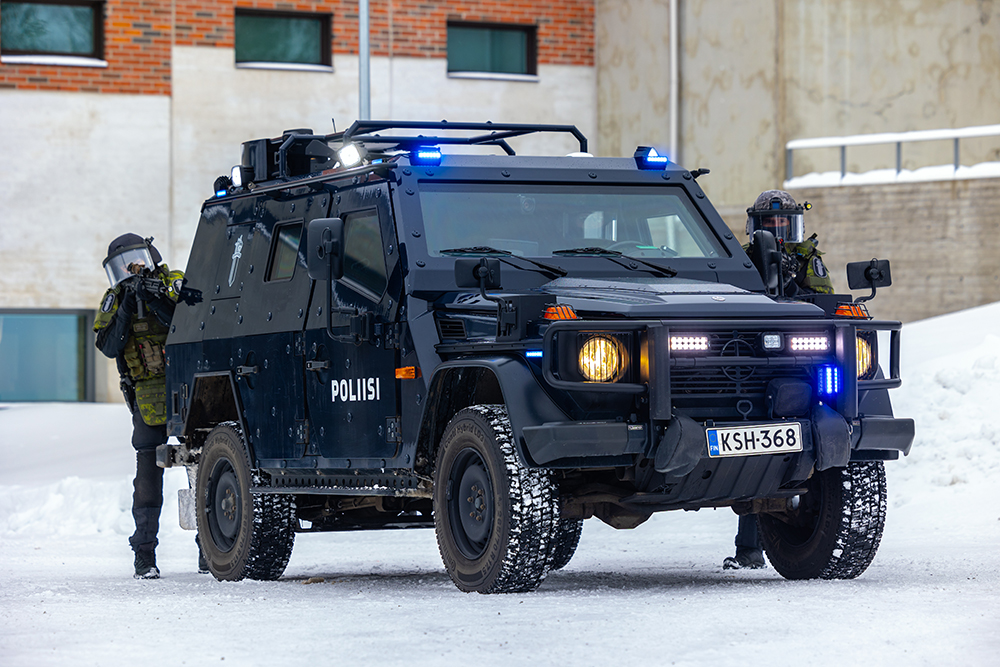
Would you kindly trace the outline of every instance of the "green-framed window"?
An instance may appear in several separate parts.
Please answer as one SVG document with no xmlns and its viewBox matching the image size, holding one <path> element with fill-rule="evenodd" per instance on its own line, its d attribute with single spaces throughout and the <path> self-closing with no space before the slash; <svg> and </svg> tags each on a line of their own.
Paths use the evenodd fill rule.
<svg viewBox="0 0 1000 667">
<path fill-rule="evenodd" d="M 459 22 L 449 22 L 447 26 L 447 66 L 449 72 L 473 72 L 530 75 L 537 74 L 537 33 L 535 25 L 493 24 L 483 24 Z"/>
<path fill-rule="evenodd" d="M 83 57 L 99 59 L 103 58 L 103 33 L 104 3 L 84 0 L 42 0 L 30 2 L 0 2 L 0 51 L 4 55 L 49 55 Z"/>
<path fill-rule="evenodd" d="M 257 63 L 267 63 L 330 66 L 331 62 L 331 15 L 300 12 L 285 12 L 235 9 L 235 59 L 238 64 Z"/>
</svg>

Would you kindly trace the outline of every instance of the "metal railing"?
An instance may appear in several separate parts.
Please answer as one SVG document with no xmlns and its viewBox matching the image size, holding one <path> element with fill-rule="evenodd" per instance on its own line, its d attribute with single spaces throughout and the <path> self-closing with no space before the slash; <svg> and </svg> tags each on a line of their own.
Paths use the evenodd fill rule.
<svg viewBox="0 0 1000 667">
<path fill-rule="evenodd" d="M 1000 125 L 988 125 L 953 129 L 913 131 L 894 133 L 883 133 L 842 137 L 829 137 L 793 140 L 786 143 L 786 180 L 793 180 L 793 151 L 797 150 L 817 148 L 840 148 L 840 170 L 841 178 L 845 177 L 847 172 L 846 149 L 850 146 L 862 146 L 894 143 L 896 147 L 896 175 L 902 171 L 902 144 L 915 142 L 953 140 L 954 166 L 956 172 L 960 166 L 960 139 L 1000 136 Z"/>
</svg>

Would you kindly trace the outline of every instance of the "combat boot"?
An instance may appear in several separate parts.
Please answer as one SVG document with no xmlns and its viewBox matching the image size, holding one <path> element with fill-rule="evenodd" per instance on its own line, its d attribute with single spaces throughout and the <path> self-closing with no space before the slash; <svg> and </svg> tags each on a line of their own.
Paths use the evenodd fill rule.
<svg viewBox="0 0 1000 667">
<path fill-rule="evenodd" d="M 148 549 L 137 549 L 135 553 L 134 568 L 135 566 L 134 578 L 139 579 L 158 579 L 161 575 L 156 565 L 155 556 L 155 551 Z"/>
<path fill-rule="evenodd" d="M 738 548 L 735 557 L 727 557 L 723 563 L 723 569 L 761 569 L 765 567 L 765 560 L 761 549 Z"/>
</svg>

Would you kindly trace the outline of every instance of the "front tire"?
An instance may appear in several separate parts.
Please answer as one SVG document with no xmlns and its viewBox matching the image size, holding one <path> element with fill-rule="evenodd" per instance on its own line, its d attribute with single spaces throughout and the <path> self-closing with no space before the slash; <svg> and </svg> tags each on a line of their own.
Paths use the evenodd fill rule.
<svg viewBox="0 0 1000 667">
<path fill-rule="evenodd" d="M 198 468 L 197 487 L 197 522 L 200 540 L 210 571 L 217 579 L 234 581 L 243 579 L 274 580 L 281 576 L 290 557 L 294 541 L 294 506 L 289 496 L 251 493 L 251 488 L 259 482 L 256 472 L 251 469 L 242 431 L 237 422 L 227 422 L 218 425 L 206 438 Z"/>
<path fill-rule="evenodd" d="M 883 461 L 850 462 L 846 468 L 832 468 L 816 473 L 807 483 L 808 493 L 802 495 L 796 508 L 780 514 L 762 514 L 758 516 L 761 540 L 771 565 L 784 577 L 790 579 L 852 579 L 864 572 L 875 557 L 883 531 L 886 511 L 886 483 Z"/>
<path fill-rule="evenodd" d="M 514 449 L 510 423 L 505 406 L 500 405 L 478 405 L 460 411 L 446 427 L 437 455 L 433 498 L 436 533 L 440 552 L 447 571 L 458 588 L 466 592 L 495 593 L 527 592 L 538 587 L 548 570 L 549 557 L 558 523 L 558 494 L 550 474 L 546 471 L 526 468 L 519 460 Z"/>
</svg>

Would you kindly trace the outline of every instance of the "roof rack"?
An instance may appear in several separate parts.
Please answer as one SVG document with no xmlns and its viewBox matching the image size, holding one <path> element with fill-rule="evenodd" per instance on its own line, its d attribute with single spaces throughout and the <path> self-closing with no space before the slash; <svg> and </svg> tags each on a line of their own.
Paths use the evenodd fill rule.
<svg viewBox="0 0 1000 667">
<path fill-rule="evenodd" d="M 362 142 L 369 146 L 373 145 L 384 146 L 383 151 L 400 150 L 411 150 L 415 147 L 441 145 L 461 145 L 498 146 L 508 155 L 516 155 L 508 143 L 507 139 L 535 133 L 569 133 L 578 140 L 581 152 L 587 152 L 588 140 L 575 125 L 516 124 L 481 122 L 379 121 L 359 120 L 344 132 L 328 135 L 326 140 L 341 141 L 345 144 L 352 142 Z M 481 131 L 487 134 L 465 137 L 432 135 L 402 136 L 383 136 L 375 133 L 387 130 Z"/>
</svg>

